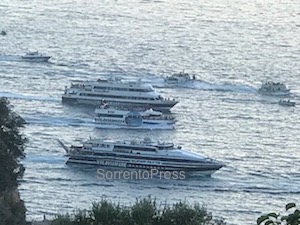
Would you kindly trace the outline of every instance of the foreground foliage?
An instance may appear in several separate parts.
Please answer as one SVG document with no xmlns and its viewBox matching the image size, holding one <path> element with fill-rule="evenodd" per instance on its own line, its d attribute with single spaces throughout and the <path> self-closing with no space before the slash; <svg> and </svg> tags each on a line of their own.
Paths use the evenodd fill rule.
<svg viewBox="0 0 300 225">
<path fill-rule="evenodd" d="M 25 122 L 20 116 L 13 112 L 7 99 L 5 98 L 0 98 L 0 223 L 7 225 L 20 225 L 25 224 L 25 207 L 23 201 L 20 199 L 17 187 L 18 187 L 17 178 L 22 176 L 24 169 L 20 164 L 19 161 L 20 158 L 24 157 L 24 145 L 26 140 L 20 132 L 20 129 L 24 126 Z"/>
<path fill-rule="evenodd" d="M 257 219 L 257 225 L 300 225 L 300 212 L 297 208 L 295 203 L 290 203 L 286 205 L 285 209 L 285 213 L 282 214 L 273 212 L 269 213 L 270 214 L 263 215 Z"/>
<path fill-rule="evenodd" d="M 114 204 L 106 200 L 103 200 L 99 203 L 93 203 L 92 209 L 88 211 L 79 211 L 73 215 L 61 215 L 52 221 L 51 225 L 225 225 L 226 223 L 221 219 L 219 220 L 213 219 L 212 215 L 206 211 L 206 209 L 196 204 L 192 206 L 182 202 L 176 203 L 171 206 L 166 206 L 161 209 L 157 204 L 157 202 L 149 197 L 136 201 L 134 205 L 130 207 L 121 206 L 118 204 Z"/>
</svg>

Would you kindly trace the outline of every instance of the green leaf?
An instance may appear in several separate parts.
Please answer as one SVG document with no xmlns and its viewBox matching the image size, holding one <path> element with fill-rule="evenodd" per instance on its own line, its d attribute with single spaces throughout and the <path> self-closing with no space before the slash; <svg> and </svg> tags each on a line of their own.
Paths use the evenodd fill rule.
<svg viewBox="0 0 300 225">
<path fill-rule="evenodd" d="M 267 225 L 275 224 L 273 221 L 269 220 L 264 224 Z"/>
<path fill-rule="evenodd" d="M 271 217 L 276 218 L 277 220 L 278 216 L 277 214 L 273 212 L 274 213 L 269 213 L 268 216 Z"/>
<path fill-rule="evenodd" d="M 281 219 L 281 221 L 286 221 L 288 217 L 286 216 L 282 216 Z"/>
<path fill-rule="evenodd" d="M 260 216 L 257 220 L 257 225 L 263 224 L 261 223 L 263 222 L 268 219 L 269 219 L 269 216 L 267 215 L 264 215 Z"/>
<path fill-rule="evenodd" d="M 297 208 L 294 213 L 294 215 L 297 215 L 300 219 L 300 212 Z"/>
<path fill-rule="evenodd" d="M 296 207 L 296 204 L 294 203 L 288 203 L 286 206 L 286 211 L 290 209 L 291 208 Z"/>
</svg>

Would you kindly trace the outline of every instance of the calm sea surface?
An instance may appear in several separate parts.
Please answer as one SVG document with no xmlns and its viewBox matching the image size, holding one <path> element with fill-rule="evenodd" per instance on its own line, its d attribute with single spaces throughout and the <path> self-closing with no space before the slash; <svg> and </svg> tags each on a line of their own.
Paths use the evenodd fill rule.
<svg viewBox="0 0 300 225">
<path fill-rule="evenodd" d="M 150 195 L 161 201 L 173 202 L 181 200 L 191 203 L 198 202 L 205 205 L 214 215 L 223 217 L 231 225 L 255 224 L 257 216 L 270 211 L 281 211 L 288 202 L 299 202 L 300 196 L 300 134 L 300 113 L 299 106 L 289 108 L 277 105 L 279 98 L 262 96 L 256 93 L 261 81 L 271 80 L 283 82 L 292 90 L 291 98 L 300 105 L 300 2 L 296 0 L 259 0 L 253 1 L 239 0 L 157 1 L 147 0 L 117 0 L 113 1 L 95 0 L 56 0 L 42 1 L 0 0 L 0 30 L 8 31 L 6 36 L 0 36 L 0 96 L 9 98 L 15 110 L 29 122 L 24 131 L 29 140 L 26 150 L 27 157 L 23 162 L 26 167 L 26 172 L 20 187 L 21 195 L 26 204 L 28 219 L 42 219 L 43 213 L 49 217 L 57 214 L 90 207 L 93 201 L 99 201 L 104 197 L 128 205 L 137 198 Z M 182 70 L 195 75 L 200 81 L 182 88 L 169 89 L 165 88 L 156 89 L 166 97 L 173 97 L 181 101 L 172 110 L 178 120 L 175 130 L 134 131 L 99 129 L 84 124 L 91 118 L 81 109 L 60 104 L 64 87 L 77 80 L 94 80 L 100 78 L 118 77 L 125 79 L 140 79 L 161 83 L 163 77 Z M 222 161 L 227 165 L 209 178 L 188 179 L 183 181 L 165 180 L 99 180 L 96 176 L 96 168 L 65 165 L 64 151 L 57 142 L 58 137 L 68 145 L 75 141 L 86 140 L 89 136 L 114 139 L 131 139 L 148 137 L 174 142 L 194 151 Z M 49 63 L 25 63 L 19 57 L 29 50 L 37 50 L 52 56 Z"/>
</svg>

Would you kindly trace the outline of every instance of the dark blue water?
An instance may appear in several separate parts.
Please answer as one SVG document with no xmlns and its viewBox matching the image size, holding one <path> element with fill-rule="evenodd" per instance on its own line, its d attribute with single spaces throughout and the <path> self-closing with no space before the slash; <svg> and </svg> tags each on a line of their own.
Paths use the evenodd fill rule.
<svg viewBox="0 0 300 225">
<path fill-rule="evenodd" d="M 277 105 L 278 98 L 262 96 L 256 93 L 261 81 L 270 80 L 285 82 L 292 91 L 292 99 L 299 104 L 300 88 L 299 74 L 300 62 L 299 36 L 300 32 L 300 2 L 295 0 L 251 1 L 240 0 L 184 1 L 85 1 L 79 0 L 49 1 L 35 0 L 31 2 L 2 0 L 0 4 L 0 29 L 7 30 L 7 36 L 0 36 L 0 96 L 8 97 L 15 110 L 31 123 L 24 128 L 24 133 L 30 140 L 26 149 L 27 157 L 23 162 L 26 167 L 26 172 L 20 187 L 22 197 L 26 203 L 28 219 L 42 219 L 43 214 L 50 216 L 57 213 L 70 212 L 78 208 L 89 208 L 92 202 L 105 197 L 123 204 L 129 204 L 137 198 L 151 195 L 159 200 L 171 203 L 180 200 L 202 203 L 216 215 L 224 217 L 229 225 L 254 224 L 258 216 L 268 211 L 280 211 L 286 203 L 300 200 L 300 162 L 299 143 L 300 115 L 298 106 L 290 108 Z M 177 98 L 180 102 L 172 110 L 178 120 L 175 130 L 133 131 L 99 129 L 82 125 L 90 119 L 83 109 L 62 105 L 61 98 L 64 87 L 77 80 L 95 80 L 101 77 L 119 77 L 125 79 L 144 79 L 160 85 L 163 77 L 182 70 L 195 75 L 199 81 L 183 88 L 171 89 L 162 88 L 157 90 L 167 97 Z M 210 178 L 181 180 L 98 180 L 95 167 L 70 166 L 65 164 L 64 151 L 57 142 L 57 137 L 68 144 L 90 137 L 125 139 L 150 137 L 174 142 L 194 151 L 222 161 L 227 165 Z M 49 63 L 33 63 L 23 62 L 20 57 L 29 50 L 37 50 L 52 56 Z"/>
</svg>

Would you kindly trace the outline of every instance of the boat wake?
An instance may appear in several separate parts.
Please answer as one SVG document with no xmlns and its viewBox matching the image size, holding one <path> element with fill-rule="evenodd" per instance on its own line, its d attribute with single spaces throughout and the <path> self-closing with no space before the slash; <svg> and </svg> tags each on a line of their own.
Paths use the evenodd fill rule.
<svg viewBox="0 0 300 225">
<path fill-rule="evenodd" d="M 89 123 L 88 122 L 83 119 L 74 119 L 66 117 L 59 117 L 41 116 L 22 116 L 25 120 L 27 124 L 49 125 L 62 126 L 79 126 L 85 123 Z"/>
<path fill-rule="evenodd" d="M 0 92 L 0 97 L 3 97 L 11 99 L 18 99 L 27 100 L 42 101 L 46 101 L 59 102 L 62 100 L 59 98 L 52 97 L 36 96 L 28 95 L 18 94 L 7 92 Z"/>
<path fill-rule="evenodd" d="M 199 80 L 186 84 L 190 87 L 193 87 L 197 89 L 206 90 L 225 91 L 235 92 L 242 93 L 257 93 L 257 88 L 246 85 L 230 84 L 215 84 L 203 81 L 197 81 Z"/>
<path fill-rule="evenodd" d="M 11 55 L 0 55 L 0 61 L 16 62 L 23 61 L 21 56 Z"/>
<path fill-rule="evenodd" d="M 45 156 L 35 155 L 26 155 L 26 157 L 23 161 L 24 164 L 35 163 L 40 163 L 53 164 L 62 165 L 62 163 L 66 160 L 62 157 L 53 156 L 49 157 L 49 155 Z"/>
<path fill-rule="evenodd" d="M 163 78 L 158 78 L 153 80 L 147 79 L 141 81 L 148 82 L 154 87 L 157 88 L 183 88 L 194 89 L 212 91 L 226 91 L 242 93 L 257 93 L 258 89 L 255 87 L 247 85 L 237 84 L 223 83 L 225 84 L 216 84 L 208 82 L 201 80 L 193 80 L 182 82 L 175 84 L 169 84 L 165 82 Z"/>
</svg>

